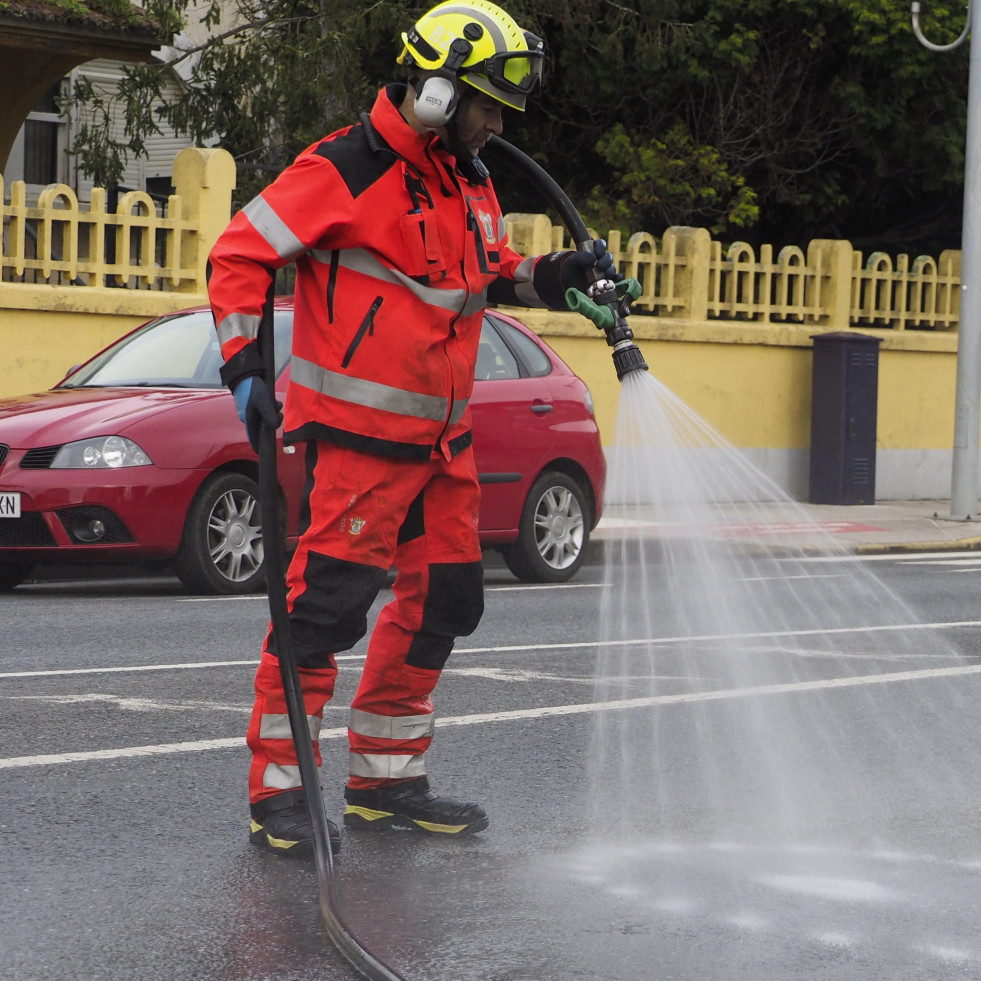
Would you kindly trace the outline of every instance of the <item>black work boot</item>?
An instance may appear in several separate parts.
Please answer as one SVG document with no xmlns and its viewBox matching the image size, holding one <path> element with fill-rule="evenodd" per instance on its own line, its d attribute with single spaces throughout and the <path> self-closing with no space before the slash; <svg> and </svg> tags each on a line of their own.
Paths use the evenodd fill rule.
<svg viewBox="0 0 981 981">
<path fill-rule="evenodd" d="M 313 831 L 308 812 L 305 794 L 303 790 L 292 790 L 275 794 L 251 805 L 250 843 L 265 847 L 274 853 L 303 857 L 313 855 Z M 340 833 L 335 823 L 328 820 L 327 825 L 331 854 L 337 854 L 340 849 Z"/>
<path fill-rule="evenodd" d="M 432 791 L 426 776 L 369 790 L 345 789 L 346 810 L 344 816 L 344 825 L 353 830 L 418 830 L 434 833 L 466 835 L 485 830 L 490 822 L 480 804 L 463 802 L 438 795 Z"/>
</svg>

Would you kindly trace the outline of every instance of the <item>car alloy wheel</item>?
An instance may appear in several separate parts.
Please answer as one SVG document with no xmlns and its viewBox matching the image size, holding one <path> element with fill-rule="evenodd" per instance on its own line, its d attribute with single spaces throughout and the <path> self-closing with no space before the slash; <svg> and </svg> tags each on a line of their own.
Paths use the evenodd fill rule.
<svg viewBox="0 0 981 981">
<path fill-rule="evenodd" d="M 526 500 L 520 520 L 518 539 L 502 551 L 507 567 L 523 582 L 560 582 L 570 579 L 582 565 L 588 543 L 591 523 L 588 496 L 575 479 L 564 473 L 552 471 L 543 474 L 536 480 Z"/>
<path fill-rule="evenodd" d="M 237 473 L 216 473 L 206 480 L 189 508 L 180 548 L 176 557 L 176 566 L 178 575 L 189 592 L 216 595 L 235 595 L 253 592 L 264 584 L 263 546 L 257 484 L 250 477 Z"/>
</svg>

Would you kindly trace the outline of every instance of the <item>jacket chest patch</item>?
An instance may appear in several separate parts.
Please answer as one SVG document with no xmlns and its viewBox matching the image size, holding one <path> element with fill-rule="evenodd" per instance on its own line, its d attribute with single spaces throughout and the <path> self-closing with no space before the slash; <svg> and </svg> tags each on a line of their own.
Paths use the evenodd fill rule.
<svg viewBox="0 0 981 981">
<path fill-rule="evenodd" d="M 496 241 L 496 223 L 492 215 L 481 209 L 476 209 L 476 215 L 482 228 L 485 241 L 489 244 L 494 244 Z"/>
</svg>

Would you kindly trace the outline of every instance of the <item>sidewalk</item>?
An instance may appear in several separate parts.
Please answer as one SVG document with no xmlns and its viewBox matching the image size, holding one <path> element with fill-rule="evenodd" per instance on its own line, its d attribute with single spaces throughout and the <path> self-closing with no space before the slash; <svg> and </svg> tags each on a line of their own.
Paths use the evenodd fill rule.
<svg viewBox="0 0 981 981">
<path fill-rule="evenodd" d="M 822 551 L 839 547 L 858 554 L 969 550 L 981 550 L 981 520 L 951 520 L 949 501 L 910 501 L 863 505 L 819 505 L 802 502 L 725 505 L 713 509 L 711 524 L 703 526 L 710 537 L 762 541 L 773 546 Z M 660 537 L 671 534 L 671 520 L 654 520 L 653 508 L 645 506 L 634 507 L 612 504 L 608 506 L 592 537 L 598 542 L 617 536 Z M 692 528 L 689 518 L 686 528 Z"/>
</svg>

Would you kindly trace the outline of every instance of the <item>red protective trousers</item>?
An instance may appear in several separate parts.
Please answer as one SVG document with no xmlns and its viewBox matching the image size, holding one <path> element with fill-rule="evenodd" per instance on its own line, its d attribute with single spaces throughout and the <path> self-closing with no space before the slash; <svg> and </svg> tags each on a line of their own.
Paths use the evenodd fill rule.
<svg viewBox="0 0 981 981">
<path fill-rule="evenodd" d="M 320 766 L 319 732 L 325 705 L 333 695 L 337 669 L 334 655 L 355 645 L 367 633 L 367 615 L 393 564 L 397 569 L 392 599 L 379 613 L 349 718 L 349 786 L 368 788 L 425 774 L 424 755 L 432 740 L 434 716 L 431 695 L 456 637 L 474 631 L 483 611 L 482 570 L 478 534 L 479 490 L 472 449 L 467 448 L 450 460 L 436 455 L 424 462 L 374 456 L 321 441 L 307 443 L 308 500 L 302 517 L 300 542 L 287 576 L 290 627 L 316 759 Z M 255 681 L 256 699 L 247 735 L 253 758 L 249 781 L 251 802 L 301 785 L 275 646 L 270 628 Z"/>
</svg>

